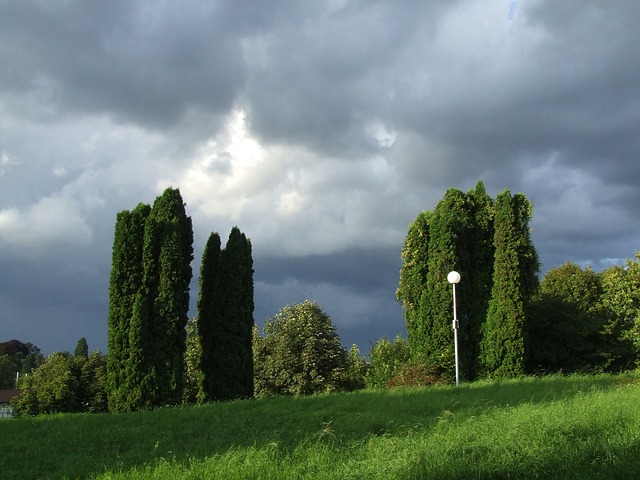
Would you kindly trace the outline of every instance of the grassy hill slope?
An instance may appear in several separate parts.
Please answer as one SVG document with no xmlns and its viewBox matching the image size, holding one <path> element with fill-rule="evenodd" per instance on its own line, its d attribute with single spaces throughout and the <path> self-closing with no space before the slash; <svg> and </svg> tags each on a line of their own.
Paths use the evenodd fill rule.
<svg viewBox="0 0 640 480">
<path fill-rule="evenodd" d="M 40 418 L 0 420 L 0 478 L 7 480 L 45 478 L 145 479 L 322 478 L 456 479 L 473 478 L 640 478 L 640 375 L 583 376 L 532 378 L 499 382 L 480 382 L 455 386 L 371 391 L 298 398 L 271 398 L 117 415 L 56 415 Z"/>
</svg>

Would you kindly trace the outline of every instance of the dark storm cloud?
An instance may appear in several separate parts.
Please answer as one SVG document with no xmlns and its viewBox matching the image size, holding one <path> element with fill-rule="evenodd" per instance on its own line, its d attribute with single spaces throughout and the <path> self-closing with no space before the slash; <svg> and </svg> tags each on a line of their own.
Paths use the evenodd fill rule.
<svg viewBox="0 0 640 480">
<path fill-rule="evenodd" d="M 454 5 L 458 2 L 403 2 L 399 3 L 346 1 L 344 7 L 334 10 L 304 12 L 304 17 L 297 19 L 295 11 L 274 35 L 271 31 L 255 37 L 247 45 L 247 58 L 250 69 L 246 95 L 250 116 L 249 121 L 256 134 L 266 142 L 291 142 L 304 144 L 316 150 L 347 157 L 367 146 L 362 126 L 372 117 L 386 115 L 391 106 L 397 79 L 393 79 L 398 59 L 415 38 L 416 31 L 429 30 L 428 38 L 432 38 L 435 33 L 439 12 Z"/>
<path fill-rule="evenodd" d="M 61 341 L 90 325 L 89 344 L 106 348 L 107 290 L 115 212 L 152 201 L 167 185 L 180 186 L 197 231 L 191 306 L 197 296 L 197 262 L 209 230 L 226 233 L 235 223 L 253 239 L 256 274 L 256 322 L 262 322 L 287 303 L 314 299 L 333 317 L 345 344 L 356 343 L 365 351 L 373 339 L 402 331 L 401 311 L 395 299 L 402 244 L 408 225 L 420 211 L 433 209 L 448 187 L 469 190 L 481 178 L 493 197 L 505 188 L 524 193 L 534 203 L 533 237 L 545 270 L 569 260 L 602 268 L 634 254 L 640 234 L 640 58 L 635 50 L 640 42 L 640 5 L 634 2 L 519 0 L 510 17 L 510 1 L 367 1 L 363 0 L 206 2 L 36 0 L 0 3 L 0 329 L 48 350 L 74 348 Z"/>
<path fill-rule="evenodd" d="M 21 94 L 34 94 L 56 106 L 56 115 L 68 114 L 69 110 L 84 113 L 106 112 L 118 120 L 156 127 L 172 126 L 191 108 L 213 112 L 226 111 L 232 104 L 238 88 L 242 87 L 244 72 L 241 49 L 237 38 L 228 30 L 217 14 L 215 3 L 188 2 L 179 4 L 146 2 L 27 2 L 6 3 L 0 16 L 1 58 L 3 64 L 12 65 L 1 74 L 3 86 Z"/>
</svg>

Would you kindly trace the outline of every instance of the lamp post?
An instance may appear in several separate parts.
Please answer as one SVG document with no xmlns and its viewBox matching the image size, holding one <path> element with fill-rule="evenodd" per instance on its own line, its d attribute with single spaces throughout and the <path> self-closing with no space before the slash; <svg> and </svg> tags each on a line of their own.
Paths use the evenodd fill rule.
<svg viewBox="0 0 640 480">
<path fill-rule="evenodd" d="M 460 282 L 461 276 L 457 271 L 451 271 L 447 277 L 448 282 L 452 284 L 453 290 L 453 319 L 454 341 L 455 360 L 455 364 L 456 386 L 460 385 L 459 384 L 459 371 L 458 348 L 458 336 L 459 322 L 457 318 L 456 305 L 456 284 Z"/>
</svg>

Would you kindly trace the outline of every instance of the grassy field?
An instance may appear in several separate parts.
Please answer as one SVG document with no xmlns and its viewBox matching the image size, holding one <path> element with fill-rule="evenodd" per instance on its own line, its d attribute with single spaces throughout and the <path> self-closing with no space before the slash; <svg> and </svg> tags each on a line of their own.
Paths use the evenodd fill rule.
<svg viewBox="0 0 640 480">
<path fill-rule="evenodd" d="M 145 479 L 299 479 L 403 479 L 530 478 L 621 479 L 640 478 L 640 374 L 616 376 L 557 376 L 498 382 L 480 382 L 455 386 L 361 392 L 300 398 L 259 399 L 120 415 L 57 415 L 37 418 L 0 420 L 0 476 L 3 480 L 48 478 Z"/>
</svg>

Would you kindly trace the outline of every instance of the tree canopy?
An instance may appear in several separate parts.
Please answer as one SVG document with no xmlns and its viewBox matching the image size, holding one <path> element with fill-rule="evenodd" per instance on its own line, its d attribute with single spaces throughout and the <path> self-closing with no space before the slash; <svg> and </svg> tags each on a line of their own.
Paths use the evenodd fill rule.
<svg viewBox="0 0 640 480">
<path fill-rule="evenodd" d="M 255 361 L 255 392 L 257 396 L 272 395 L 308 395 L 313 393 L 328 392 L 348 389 L 350 384 L 348 372 L 349 368 L 348 353 L 342 346 L 331 319 L 316 302 L 306 301 L 305 302 L 282 308 L 264 327 L 264 337 L 260 336 L 256 326 L 253 337 L 253 349 Z"/>
<path fill-rule="evenodd" d="M 467 194 L 457 189 L 449 189 L 433 211 L 422 212 L 410 226 L 402 252 L 403 263 L 396 297 L 403 307 L 412 362 L 426 366 L 429 371 L 450 376 L 454 370 L 453 311 L 451 288 L 446 279 L 450 271 L 457 270 L 463 278 L 458 293 L 457 311 L 460 324 L 460 368 L 463 378 L 473 379 L 480 373 L 485 376 L 498 375 L 516 375 L 523 370 L 524 341 L 523 332 L 525 306 L 536 288 L 539 265 L 536 252 L 530 239 L 529 224 L 531 217 L 531 205 L 523 194 L 513 196 L 507 191 L 500 194 L 494 203 L 481 181 Z M 515 366 L 507 368 L 505 362 L 516 362 Z M 508 318 L 511 328 L 505 325 Z M 516 270 L 508 270 L 512 264 Z"/>
<path fill-rule="evenodd" d="M 193 257 L 193 234 L 191 220 L 186 214 L 184 203 L 178 189 L 168 188 L 155 201 L 151 208 L 141 204 L 132 212 L 122 212 L 118 215 L 115 229 L 110 294 L 109 337 L 109 387 L 110 407 L 115 411 L 132 410 L 169 404 L 178 404 L 182 399 L 183 376 L 187 316 L 189 305 L 189 285 L 192 275 L 190 263 Z"/>
</svg>

